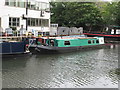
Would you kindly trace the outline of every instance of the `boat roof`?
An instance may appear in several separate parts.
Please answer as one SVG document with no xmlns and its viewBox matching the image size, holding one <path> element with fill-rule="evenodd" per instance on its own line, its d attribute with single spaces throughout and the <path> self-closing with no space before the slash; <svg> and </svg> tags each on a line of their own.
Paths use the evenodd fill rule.
<svg viewBox="0 0 120 90">
<path fill-rule="evenodd" d="M 58 40 L 71 39 L 97 39 L 97 37 L 41 37 L 44 39 L 54 39 Z"/>
</svg>

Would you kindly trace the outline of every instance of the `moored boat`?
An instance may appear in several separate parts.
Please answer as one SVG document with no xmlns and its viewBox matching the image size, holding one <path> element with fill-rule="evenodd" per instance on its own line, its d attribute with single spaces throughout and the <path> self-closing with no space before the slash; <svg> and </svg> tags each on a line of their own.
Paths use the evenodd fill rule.
<svg viewBox="0 0 120 90">
<path fill-rule="evenodd" d="M 81 50 L 83 48 L 89 47 L 93 47 L 101 45 L 105 44 L 104 43 L 104 38 L 102 37 L 43 37 L 41 38 L 37 38 L 36 40 L 36 44 L 30 44 L 29 47 L 30 52 L 35 53 L 61 53 L 74 51 Z"/>
<path fill-rule="evenodd" d="M 101 33 L 95 32 L 88 32 L 83 34 L 86 35 L 89 37 L 96 37 L 94 36 L 98 37 L 101 36 L 99 37 L 104 37 L 106 42 L 107 41 L 109 40 L 112 41 L 120 41 L 120 26 L 112 26 L 114 27 L 110 27 L 105 30 L 107 31 L 103 33 L 102 31 Z"/>
<path fill-rule="evenodd" d="M 4 56 L 9 55 L 13 55 L 24 54 L 28 53 L 26 46 L 26 42 L 24 40 L 20 40 L 20 38 L 16 37 L 12 38 L 14 37 L 8 37 L 4 38 L 6 37 L 1 37 L 0 40 L 1 40 L 0 43 L 1 50 L 0 51 L 0 55 Z"/>
</svg>

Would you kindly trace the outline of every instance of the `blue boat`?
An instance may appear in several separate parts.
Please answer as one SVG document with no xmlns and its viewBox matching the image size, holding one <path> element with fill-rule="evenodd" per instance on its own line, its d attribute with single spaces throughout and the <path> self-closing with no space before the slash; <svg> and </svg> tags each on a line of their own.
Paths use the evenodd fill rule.
<svg viewBox="0 0 120 90">
<path fill-rule="evenodd" d="M 0 48 L 1 46 L 0 51 L 0 55 L 3 55 L 1 56 L 6 55 L 13 55 L 24 54 L 29 53 L 25 50 L 27 50 L 26 46 L 26 42 L 24 41 L 10 41 L 7 39 L 1 39 L 0 44 Z"/>
</svg>

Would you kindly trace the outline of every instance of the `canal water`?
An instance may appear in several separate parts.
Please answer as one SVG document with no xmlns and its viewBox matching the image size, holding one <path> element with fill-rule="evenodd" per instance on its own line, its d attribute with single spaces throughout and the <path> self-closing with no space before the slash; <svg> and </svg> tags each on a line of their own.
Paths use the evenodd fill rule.
<svg viewBox="0 0 120 90">
<path fill-rule="evenodd" d="M 119 76 L 115 72 L 118 67 L 118 54 L 120 46 L 117 44 L 109 44 L 104 47 L 97 49 L 99 48 L 93 49 L 87 49 L 76 52 L 60 54 L 40 55 L 41 54 L 36 55 L 32 55 L 32 54 L 29 55 L 9 57 L 3 58 L 2 63 L 2 87 L 5 88 L 118 88 L 118 78 Z"/>
</svg>

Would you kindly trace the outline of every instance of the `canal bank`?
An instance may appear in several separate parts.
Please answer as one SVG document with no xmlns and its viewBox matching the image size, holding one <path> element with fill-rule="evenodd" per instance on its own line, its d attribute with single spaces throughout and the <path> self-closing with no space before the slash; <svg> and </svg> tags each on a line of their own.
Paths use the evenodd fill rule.
<svg viewBox="0 0 120 90">
<path fill-rule="evenodd" d="M 17 57 L 5 58 L 3 59 L 2 72 L 2 78 L 3 84 L 2 82 L 3 88 L 54 88 L 60 88 L 118 88 L 118 77 L 119 77 L 115 72 L 114 74 L 114 70 L 118 68 L 118 54 L 120 46 L 120 45 L 116 44 L 110 44 L 101 49 L 97 49 L 89 50 L 89 49 L 76 52 L 62 54 L 46 55 L 31 55 L 24 57 L 21 56 Z"/>
</svg>

